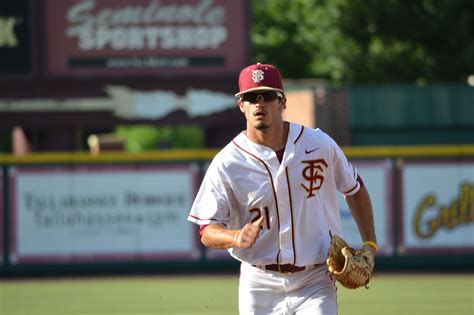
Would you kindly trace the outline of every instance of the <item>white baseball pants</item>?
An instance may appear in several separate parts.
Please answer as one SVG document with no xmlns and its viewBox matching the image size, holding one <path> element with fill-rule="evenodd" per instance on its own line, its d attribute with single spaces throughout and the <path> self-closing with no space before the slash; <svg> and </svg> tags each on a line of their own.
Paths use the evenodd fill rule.
<svg viewBox="0 0 474 315">
<path fill-rule="evenodd" d="M 284 273 L 262 270 L 247 263 L 241 263 L 241 271 L 239 285 L 239 309 L 240 315 L 261 315 L 265 314 L 298 315 L 337 315 L 338 310 L 336 296 L 336 287 L 334 282 L 327 273 L 327 267 L 322 265 L 312 270 L 308 270 L 292 273 Z"/>
</svg>

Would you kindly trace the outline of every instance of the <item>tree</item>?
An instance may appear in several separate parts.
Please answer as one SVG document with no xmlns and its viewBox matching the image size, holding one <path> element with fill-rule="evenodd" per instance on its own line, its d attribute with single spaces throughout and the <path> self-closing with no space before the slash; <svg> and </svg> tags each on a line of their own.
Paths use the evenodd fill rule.
<svg viewBox="0 0 474 315">
<path fill-rule="evenodd" d="M 253 0 L 252 5 L 253 17 L 251 31 L 251 38 L 254 49 L 254 61 L 273 63 L 277 65 L 284 76 L 296 78 L 314 77 L 327 78 L 341 80 L 344 66 L 338 55 L 333 53 L 342 40 L 340 33 L 335 24 L 340 12 L 336 5 L 336 1 L 286 0 Z"/>
<path fill-rule="evenodd" d="M 325 78 L 334 83 L 438 82 L 443 81 L 465 81 L 467 76 L 474 73 L 474 11 L 474 2 L 470 0 L 454 0 L 450 1 L 436 0 L 304 0 L 259 0 L 252 2 L 253 21 L 251 33 L 255 59 L 277 64 L 286 77 L 312 77 Z"/>
</svg>

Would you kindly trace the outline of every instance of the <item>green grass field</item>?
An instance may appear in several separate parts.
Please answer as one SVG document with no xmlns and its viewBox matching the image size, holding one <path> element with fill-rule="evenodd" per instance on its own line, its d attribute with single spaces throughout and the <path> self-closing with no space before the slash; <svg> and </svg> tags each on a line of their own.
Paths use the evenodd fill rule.
<svg viewBox="0 0 474 315">
<path fill-rule="evenodd" d="M 237 314 L 237 295 L 238 275 L 232 276 L 168 276 L 97 278 L 14 280 L 0 280 L 0 314 L 5 315 L 103 315 L 107 314 L 121 315 L 182 314 L 205 315 L 221 314 Z M 339 315 L 393 315 L 474 315 L 474 274 L 436 275 L 381 275 L 373 279 L 369 289 L 348 290 L 343 288 L 338 289 Z"/>
</svg>

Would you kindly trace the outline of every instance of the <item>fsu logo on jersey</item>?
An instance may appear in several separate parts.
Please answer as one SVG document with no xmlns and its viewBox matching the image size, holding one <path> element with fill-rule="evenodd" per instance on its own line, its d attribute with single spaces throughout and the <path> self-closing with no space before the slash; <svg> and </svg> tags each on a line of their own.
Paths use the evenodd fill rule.
<svg viewBox="0 0 474 315">
<path fill-rule="evenodd" d="M 328 166 L 324 159 L 318 159 L 314 160 L 310 160 L 304 161 L 301 162 L 308 165 L 302 170 L 302 175 L 306 182 L 300 185 L 307 191 L 307 198 L 315 196 L 315 191 L 320 189 L 324 181 L 324 177 L 322 173 Z"/>
</svg>

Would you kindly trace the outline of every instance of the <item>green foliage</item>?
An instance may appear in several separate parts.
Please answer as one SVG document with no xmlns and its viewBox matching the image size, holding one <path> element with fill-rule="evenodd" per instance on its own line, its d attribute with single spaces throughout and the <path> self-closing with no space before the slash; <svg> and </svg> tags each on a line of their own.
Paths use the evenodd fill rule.
<svg viewBox="0 0 474 315">
<path fill-rule="evenodd" d="M 279 0 L 265 0 L 261 1 L 252 1 L 252 24 L 251 37 L 255 53 L 254 58 L 256 62 L 266 62 L 276 64 L 284 76 L 293 78 L 312 77 L 342 78 L 341 58 L 333 53 L 341 41 L 340 33 L 335 26 L 335 22 L 339 17 L 340 12 L 336 6 L 336 1 L 311 1 L 297 0 L 293 1 Z"/>
<path fill-rule="evenodd" d="M 125 150 L 132 152 L 136 152 L 160 149 L 171 149 L 188 148 L 202 148 L 204 145 L 204 133 L 201 127 L 197 126 L 176 126 L 178 127 L 167 126 L 157 127 L 149 125 L 133 125 L 131 126 L 118 126 L 115 133 L 120 137 L 125 140 Z"/>
<path fill-rule="evenodd" d="M 195 126 L 187 126 L 185 127 L 180 127 L 174 129 L 171 135 L 170 140 L 171 147 L 176 148 L 203 148 L 205 143 L 205 136 L 203 131 L 201 127 Z"/>
<path fill-rule="evenodd" d="M 285 77 L 294 78 L 314 77 L 327 79 L 334 84 L 363 83 L 412 82 L 424 83 L 431 82 L 465 81 L 468 75 L 474 73 L 474 13 L 474 2 L 470 0 L 442 1 L 436 0 L 411 1 L 403 0 L 292 0 L 253 0 L 252 5 L 252 22 L 251 37 L 254 49 L 254 61 L 272 63 L 278 66 Z"/>
<path fill-rule="evenodd" d="M 359 82 L 372 82 L 415 81 L 419 82 L 448 81 L 465 81 L 468 75 L 473 73 L 474 44 L 472 40 L 474 33 L 474 4 L 471 0 L 443 1 L 432 0 L 416 1 L 407 1 L 397 0 L 383 1 L 371 0 L 363 1 L 350 0 L 341 3 L 340 9 L 350 14 L 345 14 L 338 24 L 342 33 L 359 47 L 358 52 L 346 60 L 354 69 L 353 80 Z"/>
<path fill-rule="evenodd" d="M 118 126 L 116 129 L 116 134 L 121 138 L 125 140 L 125 147 L 126 151 L 137 152 L 154 149 L 158 140 L 158 134 L 157 129 L 151 126 L 142 125 L 138 126 Z"/>
</svg>

